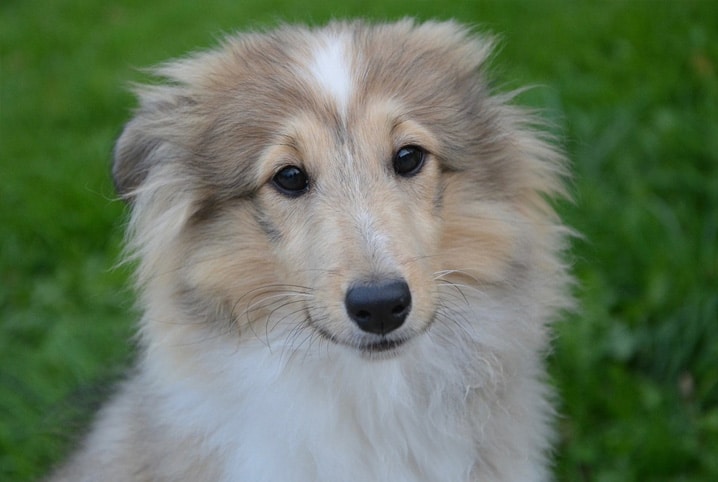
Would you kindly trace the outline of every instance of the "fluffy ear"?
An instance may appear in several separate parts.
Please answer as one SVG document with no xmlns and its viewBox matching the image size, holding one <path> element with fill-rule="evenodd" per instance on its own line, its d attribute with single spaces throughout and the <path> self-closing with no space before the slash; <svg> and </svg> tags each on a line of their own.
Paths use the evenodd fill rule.
<svg viewBox="0 0 718 482">
<path fill-rule="evenodd" d="M 188 139 L 191 135 L 191 121 L 188 126 L 181 120 L 190 117 L 190 106 L 194 104 L 186 93 L 173 86 L 146 86 L 138 90 L 140 106 L 132 120 L 126 125 L 115 146 L 112 174 L 116 190 L 125 200 L 132 201 L 134 194 L 142 185 L 153 168 L 157 165 L 175 160 L 188 148 Z"/>
<path fill-rule="evenodd" d="M 112 172 L 115 189 L 120 196 L 127 200 L 132 200 L 132 194 L 143 182 L 154 163 L 159 162 L 157 152 L 162 141 L 154 136 L 145 127 L 141 113 L 126 125 L 115 146 Z"/>
</svg>

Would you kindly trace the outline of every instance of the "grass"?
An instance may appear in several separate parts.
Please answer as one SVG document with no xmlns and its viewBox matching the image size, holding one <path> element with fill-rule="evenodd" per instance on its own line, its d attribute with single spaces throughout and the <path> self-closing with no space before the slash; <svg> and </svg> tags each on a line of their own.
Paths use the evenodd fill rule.
<svg viewBox="0 0 718 482">
<path fill-rule="evenodd" d="M 522 101 L 544 109 L 559 128 L 574 164 L 576 204 L 559 206 L 565 218 L 586 237 L 574 243 L 573 256 L 582 310 L 560 324 L 550 370 L 563 398 L 556 472 L 559 481 L 718 481 L 718 172 L 718 2 L 690 0 L 680 2 L 550 1 L 343 2 L 244 1 L 191 2 L 163 0 L 156 1 L 3 0 L 0 11 L 0 480 L 34 480 L 65 453 L 69 440 L 103 390 L 130 361 L 133 311 L 126 270 L 112 269 L 119 256 L 125 209 L 114 197 L 108 175 L 112 144 L 134 103 L 124 84 L 143 78 L 134 68 L 151 65 L 194 49 L 213 45 L 220 33 L 250 26 L 272 25 L 279 19 L 320 23 L 331 17 L 360 16 L 382 19 L 409 15 L 459 19 L 502 34 L 503 42 L 496 63 L 498 80 L 509 88 L 533 83 L 541 86 L 523 95 Z"/>
</svg>

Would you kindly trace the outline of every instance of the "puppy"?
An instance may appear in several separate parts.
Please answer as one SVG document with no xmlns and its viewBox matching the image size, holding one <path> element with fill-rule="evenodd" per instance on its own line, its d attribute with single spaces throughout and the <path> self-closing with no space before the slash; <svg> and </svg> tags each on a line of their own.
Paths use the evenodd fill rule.
<svg viewBox="0 0 718 482">
<path fill-rule="evenodd" d="M 417 23 L 406 20 L 388 24 L 337 21 L 317 30 L 287 25 L 266 33 L 245 33 L 228 38 L 219 49 L 165 64 L 155 71 L 166 82 L 139 88 L 139 107 L 116 144 L 113 174 L 118 191 L 131 207 L 127 252 L 137 265 L 137 283 L 143 315 L 139 332 L 141 350 L 136 370 L 102 411 L 81 448 L 51 479 L 57 481 L 539 481 L 549 479 L 552 406 L 543 361 L 551 336 L 549 325 L 569 303 L 569 275 L 561 257 L 567 233 L 547 200 L 563 195 L 564 158 L 535 131 L 532 117 L 489 89 L 484 70 L 493 43 L 452 22 Z"/>
</svg>

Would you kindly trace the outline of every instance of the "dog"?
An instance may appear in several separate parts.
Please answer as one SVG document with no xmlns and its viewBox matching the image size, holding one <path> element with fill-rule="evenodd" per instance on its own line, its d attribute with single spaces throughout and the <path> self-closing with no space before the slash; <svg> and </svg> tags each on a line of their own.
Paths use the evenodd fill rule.
<svg viewBox="0 0 718 482">
<path fill-rule="evenodd" d="M 54 481 L 549 481 L 555 398 L 546 380 L 544 361 L 551 342 L 551 325 L 571 303 L 569 269 L 564 258 L 570 233 L 552 208 L 552 200 L 566 197 L 567 161 L 532 113 L 514 104 L 514 94 L 493 92 L 487 71 L 494 40 L 453 21 L 404 21 L 381 24 L 338 20 L 321 27 L 284 26 L 229 36 L 218 48 L 159 66 L 154 73 L 164 81 L 138 88 L 139 106 L 116 143 L 113 170 L 115 186 L 130 208 L 126 257 L 135 263 L 141 312 L 138 364 L 100 413 L 78 451 L 50 477 Z"/>
</svg>

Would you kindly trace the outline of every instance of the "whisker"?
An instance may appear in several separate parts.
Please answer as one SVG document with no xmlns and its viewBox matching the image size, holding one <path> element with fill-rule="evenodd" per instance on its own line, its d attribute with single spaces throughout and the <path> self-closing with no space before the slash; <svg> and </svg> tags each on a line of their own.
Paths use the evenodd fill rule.
<svg viewBox="0 0 718 482">
<path fill-rule="evenodd" d="M 469 306 L 470 304 L 465 294 L 462 290 L 462 286 L 455 283 L 444 280 L 439 280 L 440 286 L 438 286 L 436 291 L 440 294 L 439 299 L 443 296 L 451 296 L 455 298 L 463 301 L 466 306 Z M 445 292 L 445 290 L 441 290 L 442 286 L 447 286 L 453 289 L 450 294 Z"/>
<path fill-rule="evenodd" d="M 444 280 L 446 276 L 455 275 L 462 276 L 468 278 L 478 284 L 483 283 L 476 276 L 465 270 L 453 269 L 444 270 L 435 272 L 433 276 L 435 280 Z"/>
<path fill-rule="evenodd" d="M 271 313 L 267 318 L 265 325 L 265 336 L 269 339 L 269 333 L 275 330 L 279 324 L 283 322 L 289 318 L 295 315 L 304 311 L 303 306 L 302 308 L 295 310 L 285 314 L 281 317 L 270 327 L 271 318 L 272 314 L 276 312 L 276 310 Z M 284 307 L 295 302 L 289 302 L 287 304 L 283 305 Z"/>
<path fill-rule="evenodd" d="M 293 297 L 305 297 L 302 299 L 298 299 L 291 301 L 293 303 L 300 302 L 306 299 L 312 299 L 313 295 L 309 294 L 299 293 L 284 292 L 282 293 L 272 294 L 248 305 L 245 311 L 247 313 L 252 313 L 267 309 L 279 303 L 281 303 L 288 298 Z M 281 306 L 272 309 L 272 313 L 283 306 L 284 305 L 279 305 Z"/>
<path fill-rule="evenodd" d="M 471 334 L 468 328 L 471 323 L 464 311 L 453 309 L 447 304 L 440 300 L 435 313 L 436 319 L 440 319 L 461 330 L 463 334 L 470 336 Z"/>
</svg>

